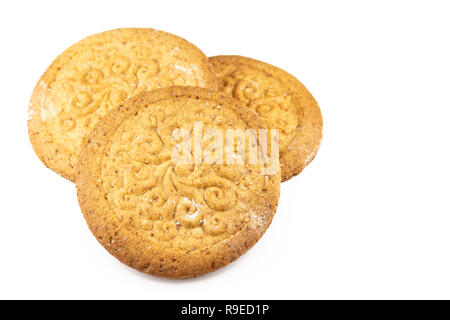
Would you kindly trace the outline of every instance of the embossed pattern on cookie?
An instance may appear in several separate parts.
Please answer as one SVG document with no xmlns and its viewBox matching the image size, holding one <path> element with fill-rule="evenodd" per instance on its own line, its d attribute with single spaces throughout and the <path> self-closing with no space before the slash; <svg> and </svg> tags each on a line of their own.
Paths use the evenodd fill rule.
<svg viewBox="0 0 450 320">
<path fill-rule="evenodd" d="M 183 85 L 216 88 L 216 81 L 207 59 L 199 49 L 185 40 L 174 35 L 151 29 L 130 29 L 113 30 L 91 36 L 77 43 L 62 53 L 50 66 L 39 81 L 32 95 L 30 103 L 29 136 L 36 153 L 48 167 L 70 180 L 75 180 L 75 167 L 83 138 L 90 132 L 98 120 L 110 110 L 118 106 L 128 97 L 153 89 L 176 85 Z"/>
<path fill-rule="evenodd" d="M 322 135 L 322 118 L 320 110 L 316 101 L 306 88 L 293 76 L 282 70 L 266 63 L 241 56 L 218 56 L 209 58 L 220 81 L 219 89 L 224 93 L 244 103 L 251 109 L 255 111 L 265 120 L 269 127 L 280 130 L 280 160 L 282 179 L 285 181 L 298 174 L 312 161 L 319 147 Z"/>
<path fill-rule="evenodd" d="M 123 106 L 110 112 L 100 121 L 88 137 L 81 153 L 76 183 L 80 205 L 90 229 L 105 248 L 122 262 L 145 273 L 172 278 L 195 277 L 215 270 L 231 262 L 247 251 L 262 235 L 269 225 L 275 212 L 279 195 L 280 173 L 268 176 L 261 174 L 261 164 L 197 164 L 175 163 L 170 155 L 177 143 L 173 136 L 174 130 L 181 128 L 189 132 L 193 132 L 195 123 L 201 121 L 205 126 L 224 131 L 230 128 L 235 129 L 264 128 L 264 124 L 256 114 L 237 101 L 205 89 L 184 87 L 172 87 L 141 94 L 125 102 Z"/>
</svg>

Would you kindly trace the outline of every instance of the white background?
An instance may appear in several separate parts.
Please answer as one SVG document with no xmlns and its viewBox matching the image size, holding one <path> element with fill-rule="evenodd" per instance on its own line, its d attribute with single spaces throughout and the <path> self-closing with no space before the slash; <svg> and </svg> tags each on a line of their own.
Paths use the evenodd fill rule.
<svg viewBox="0 0 450 320">
<path fill-rule="evenodd" d="M 298 1 L 145 1 L 40 1 L 2 1 L 0 5 L 0 104 L 1 155 L 0 202 L 0 298 L 146 298 L 150 299 L 241 298 L 255 299 L 302 298 L 450 298 L 450 128 L 450 34 L 449 4 L 444 1 L 311 1 L 305 4 Z M 167 280 L 144 275 L 123 265 L 105 251 L 90 233 L 79 209 L 74 185 L 44 167 L 35 155 L 28 140 L 26 123 L 28 99 L 39 77 L 58 54 L 75 42 L 91 34 L 118 27 L 151 27 L 177 34 L 194 43 L 208 55 L 237 54 L 256 58 L 283 68 L 299 78 L 316 97 L 322 109 L 324 120 L 323 142 L 315 161 L 300 175 L 282 185 L 278 211 L 271 227 L 252 250 L 224 269 L 194 280 Z"/>
</svg>

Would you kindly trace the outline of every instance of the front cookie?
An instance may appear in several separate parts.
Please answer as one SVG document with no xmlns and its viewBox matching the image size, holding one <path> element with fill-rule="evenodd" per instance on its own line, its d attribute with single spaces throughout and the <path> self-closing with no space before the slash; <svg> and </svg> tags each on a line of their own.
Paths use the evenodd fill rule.
<svg viewBox="0 0 450 320">
<path fill-rule="evenodd" d="M 107 114 L 98 124 L 86 139 L 80 157 L 76 182 L 80 207 L 91 230 L 101 244 L 113 255 L 124 263 L 145 273 L 172 278 L 195 277 L 215 270 L 231 262 L 247 251 L 262 235 L 268 227 L 274 215 L 279 197 L 280 175 L 279 170 L 271 175 L 261 174 L 266 164 L 228 163 L 219 164 L 218 160 L 209 163 L 195 161 L 195 150 L 191 149 L 196 140 L 197 128 L 201 124 L 205 132 L 225 133 L 228 129 L 244 130 L 265 128 L 258 116 L 237 101 L 205 89 L 185 87 L 171 87 L 142 94 L 126 101 L 123 105 Z M 188 158 L 174 158 L 180 145 L 180 139 L 187 136 L 185 147 L 189 147 Z M 204 151 L 210 144 L 204 135 L 202 140 Z"/>
<path fill-rule="evenodd" d="M 93 35 L 75 44 L 60 55 L 50 66 L 40 79 L 33 92 L 29 108 L 30 118 L 28 122 L 30 140 L 37 155 L 46 166 L 70 180 L 75 180 L 75 168 L 83 139 L 92 129 L 98 120 L 110 110 L 118 106 L 128 97 L 153 89 L 176 85 L 183 85 L 216 88 L 216 81 L 207 58 L 198 48 L 181 38 L 171 34 L 151 29 L 137 29 L 131 28 L 113 30 Z"/>
<path fill-rule="evenodd" d="M 258 113 L 267 123 L 269 127 L 280 130 L 280 160 L 282 180 L 285 181 L 298 174 L 312 161 L 319 147 L 322 136 L 322 118 L 319 106 L 316 101 L 306 88 L 294 77 L 288 73 L 278 68 L 263 62 L 240 56 L 218 56 L 209 58 L 221 83 L 219 88 L 222 92 L 239 100 Z"/>
</svg>

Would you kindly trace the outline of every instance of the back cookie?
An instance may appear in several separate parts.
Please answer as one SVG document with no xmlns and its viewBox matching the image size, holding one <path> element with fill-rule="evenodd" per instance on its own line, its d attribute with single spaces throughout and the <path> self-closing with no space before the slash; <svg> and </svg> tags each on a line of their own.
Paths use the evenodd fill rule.
<svg viewBox="0 0 450 320">
<path fill-rule="evenodd" d="M 270 128 L 280 129 L 280 160 L 282 180 L 285 181 L 298 174 L 304 169 L 315 156 L 320 144 L 322 135 L 322 116 L 317 102 L 305 87 L 294 77 L 288 73 L 278 68 L 263 62 L 240 56 L 218 56 L 209 58 L 220 81 L 220 91 L 246 104 L 250 109 L 254 110 L 266 121 Z"/>
<path fill-rule="evenodd" d="M 43 75 L 34 89 L 30 102 L 28 128 L 31 142 L 36 153 L 45 165 L 69 180 L 75 180 L 75 168 L 83 139 L 92 129 L 100 118 L 110 110 L 120 105 L 126 98 L 149 90 L 176 85 L 215 88 L 217 84 L 207 58 L 198 48 L 180 37 L 152 29 L 137 29 L 131 28 L 113 30 L 93 35 L 78 42 L 58 56 Z"/>
</svg>

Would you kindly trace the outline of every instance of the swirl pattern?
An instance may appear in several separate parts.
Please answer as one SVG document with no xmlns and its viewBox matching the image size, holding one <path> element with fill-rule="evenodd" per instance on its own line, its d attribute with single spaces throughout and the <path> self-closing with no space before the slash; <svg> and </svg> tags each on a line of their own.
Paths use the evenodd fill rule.
<svg viewBox="0 0 450 320">
<path fill-rule="evenodd" d="M 218 75 L 222 80 L 220 89 L 225 93 L 246 104 L 250 108 L 258 113 L 266 122 L 271 128 L 280 130 L 280 152 L 284 152 L 292 139 L 299 124 L 298 110 L 291 96 L 283 87 L 283 83 L 280 79 L 272 77 L 267 77 L 264 71 L 246 66 L 240 66 L 233 68 L 228 68 L 222 72 L 218 71 Z"/>
</svg>

